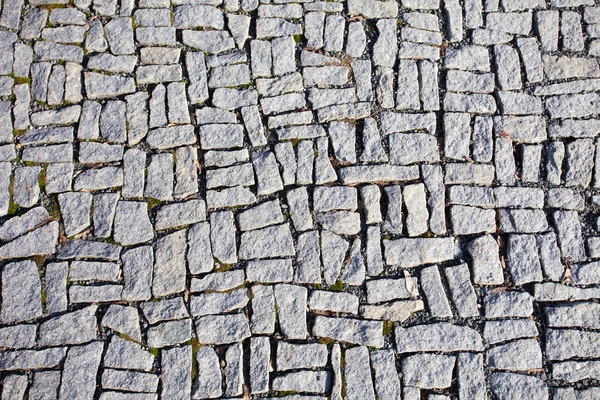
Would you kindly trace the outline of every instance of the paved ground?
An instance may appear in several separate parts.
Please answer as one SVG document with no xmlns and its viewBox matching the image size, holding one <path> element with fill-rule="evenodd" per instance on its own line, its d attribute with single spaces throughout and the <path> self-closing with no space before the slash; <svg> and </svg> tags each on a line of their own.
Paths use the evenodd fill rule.
<svg viewBox="0 0 600 400">
<path fill-rule="evenodd" d="M 292 400 L 483 400 L 590 400 L 600 398 L 600 184 L 600 69 L 600 8 L 591 0 L 425 0 L 375 1 L 249 0 L 4 0 L 0 13 L 0 380 L 2 400 L 107 400 L 277 398 Z"/>
</svg>

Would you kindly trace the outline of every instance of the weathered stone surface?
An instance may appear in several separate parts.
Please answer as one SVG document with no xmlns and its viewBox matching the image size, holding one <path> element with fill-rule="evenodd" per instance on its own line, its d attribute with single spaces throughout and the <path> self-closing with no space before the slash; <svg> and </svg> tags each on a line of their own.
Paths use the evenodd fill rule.
<svg viewBox="0 0 600 400">
<path fill-rule="evenodd" d="M 478 332 L 466 326 L 460 326 L 447 323 L 435 323 L 427 325 L 418 325 L 406 328 L 397 326 L 395 330 L 396 342 L 396 346 L 398 353 L 425 351 L 440 351 L 444 352 L 459 351 L 479 351 L 483 350 L 481 338 Z"/>
<path fill-rule="evenodd" d="M 396 265 L 403 268 L 408 268 L 420 265 L 446 261 L 454 258 L 456 248 L 453 238 L 415 238 L 409 239 L 383 240 L 385 260 L 388 265 Z"/>
<path fill-rule="evenodd" d="M 232 398 L 364 400 L 537 399 L 599 399 L 600 366 L 598 301 L 600 294 L 600 94 L 600 8 L 591 0 L 400 0 L 27 0 L 4 0 L 0 8 L 0 358 L 1 398 L 134 400 Z"/>
<path fill-rule="evenodd" d="M 152 239 L 154 235 L 150 221 L 147 212 L 147 205 L 143 202 L 136 202 L 120 201 L 117 205 L 114 224 L 115 240 L 123 245 L 129 245 L 146 242 Z"/>
<path fill-rule="evenodd" d="M 41 324 L 39 330 L 39 341 L 41 345 L 46 346 L 76 344 L 80 344 L 88 342 L 96 338 L 96 332 L 97 322 L 95 312 L 96 314 L 97 306 L 89 306 L 78 311 L 75 311 L 55 317 Z"/>
<path fill-rule="evenodd" d="M 382 325 L 381 322 L 371 321 L 363 321 L 355 319 L 343 318 L 334 318 L 317 316 L 313 326 L 313 335 L 320 337 L 328 338 L 339 341 L 353 343 L 361 345 L 376 347 L 383 347 Z"/>
<path fill-rule="evenodd" d="M 2 271 L 2 291 L 3 295 L 2 308 L 0 312 L 0 321 L 7 323 L 30 320 L 40 317 L 42 313 L 41 284 L 36 264 L 32 261 L 24 261 L 7 264 Z"/>
<path fill-rule="evenodd" d="M 243 314 L 232 314 L 228 315 L 219 315 L 202 317 L 196 320 L 196 334 L 200 343 L 207 344 L 223 344 L 230 343 L 242 340 L 250 336 L 250 331 L 247 320 Z"/>
</svg>

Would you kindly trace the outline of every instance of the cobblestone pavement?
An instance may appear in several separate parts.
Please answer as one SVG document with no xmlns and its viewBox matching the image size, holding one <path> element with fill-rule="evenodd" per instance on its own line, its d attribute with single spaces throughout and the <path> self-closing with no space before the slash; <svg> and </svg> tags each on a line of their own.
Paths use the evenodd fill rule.
<svg viewBox="0 0 600 400">
<path fill-rule="evenodd" d="M 592 0 L 343 0 L 45 0 L 3 0 L 0 15 L 0 381 L 2 400 L 149 400 L 153 399 L 424 400 L 591 400 L 600 398 L 600 144 L 600 7 Z"/>
</svg>

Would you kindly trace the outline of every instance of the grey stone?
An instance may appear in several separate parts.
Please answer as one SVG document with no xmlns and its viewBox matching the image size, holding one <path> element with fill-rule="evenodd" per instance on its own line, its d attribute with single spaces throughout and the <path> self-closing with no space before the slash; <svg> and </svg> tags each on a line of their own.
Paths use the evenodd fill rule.
<svg viewBox="0 0 600 400">
<path fill-rule="evenodd" d="M 585 255 L 581 230 L 581 225 L 576 211 L 555 211 L 553 214 L 554 223 L 558 231 L 558 241 L 563 258 L 576 262 L 585 260 Z"/>
<path fill-rule="evenodd" d="M 279 259 L 272 260 L 256 260 L 248 262 L 246 269 L 247 277 L 248 281 L 253 282 L 273 283 L 282 282 L 291 282 L 293 278 L 293 269 L 291 260 Z"/>
<path fill-rule="evenodd" d="M 597 308 L 596 303 L 584 302 L 582 303 L 578 303 L 548 307 L 545 310 L 548 320 L 548 325 L 552 327 L 566 327 L 594 328 L 600 324 L 600 321 L 597 321 L 595 312 L 593 311 Z"/>
<path fill-rule="evenodd" d="M 123 184 L 123 172 L 121 168 L 112 166 L 84 170 L 75 177 L 75 181 L 73 187 L 75 191 L 97 191 L 112 188 L 121 187 Z"/>
<path fill-rule="evenodd" d="M 195 321 L 196 325 L 196 334 L 199 342 L 203 344 L 225 344 L 240 341 L 250 336 L 250 330 L 245 315 L 239 314 L 217 315 L 200 317 Z"/>
<path fill-rule="evenodd" d="M 192 386 L 192 377 L 189 372 L 192 368 L 192 345 L 184 346 L 161 351 L 161 369 L 162 373 L 161 380 L 162 386 L 160 392 L 161 397 L 177 400 L 183 400 L 191 396 Z"/>
<path fill-rule="evenodd" d="M 193 279 L 190 291 L 192 292 L 213 291 L 227 291 L 240 286 L 244 283 L 245 277 L 244 271 L 240 269 L 232 270 L 233 271 L 218 272 L 206 275 L 204 278 L 198 279 Z"/>
<path fill-rule="evenodd" d="M 96 390 L 96 377 L 102 355 L 103 347 L 103 343 L 98 341 L 82 346 L 72 347 L 68 350 L 62 375 L 60 391 L 59 392 L 59 398 L 88 398 L 93 396 Z"/>
<path fill-rule="evenodd" d="M 26 166 L 24 167 L 18 167 L 14 169 L 13 197 L 13 202 L 17 205 L 24 208 L 29 208 L 33 206 L 38 202 L 40 194 L 39 182 L 38 181 L 41 170 L 40 166 Z"/>
<path fill-rule="evenodd" d="M 65 228 L 65 232 L 67 236 L 72 236 L 81 232 L 90 226 L 90 210 L 92 202 L 92 195 L 89 193 L 81 193 L 71 192 L 69 193 L 62 193 L 58 195 L 58 199 Z"/>
<path fill-rule="evenodd" d="M 155 255 L 152 286 L 152 294 L 156 297 L 169 295 L 185 291 L 186 281 L 186 269 L 185 256 L 187 247 L 186 236 L 186 230 L 180 230 L 158 239 L 155 245 Z"/>
<path fill-rule="evenodd" d="M 0 354 L 0 369 L 5 371 L 20 370 L 32 370 L 46 368 L 54 368 L 59 366 L 65 358 L 67 351 L 67 347 L 57 347 L 41 350 L 26 350 L 6 351 Z"/>
<path fill-rule="evenodd" d="M 408 239 L 383 240 L 385 261 L 387 265 L 396 265 L 403 268 L 408 268 L 424 264 L 431 264 L 453 259 L 455 254 L 455 246 L 453 238 L 406 238 Z M 410 254 L 410 258 L 405 256 Z"/>
<path fill-rule="evenodd" d="M 598 375 L 598 363 L 595 361 L 564 361 L 566 362 L 554 363 L 553 366 L 553 378 L 568 382 L 575 382 L 587 379 L 595 379 Z"/>
<path fill-rule="evenodd" d="M 34 347 L 37 329 L 36 325 L 24 324 L 17 325 L 6 327 L 0 329 L 0 342 L 4 348 L 17 349 L 30 348 Z"/>
<path fill-rule="evenodd" d="M 151 155 L 147 170 L 147 175 L 146 186 L 144 192 L 145 197 L 147 197 L 163 201 L 171 200 L 172 198 L 174 182 L 173 167 L 174 158 L 172 153 L 160 153 Z"/>
<path fill-rule="evenodd" d="M 471 283 L 469 270 L 467 264 L 461 264 L 457 266 L 445 268 L 444 271 L 450 290 L 451 297 L 460 317 L 466 318 L 479 316 L 479 312 L 477 302 L 477 296 Z"/>
<path fill-rule="evenodd" d="M 323 367 L 327 364 L 328 353 L 326 345 L 316 343 L 310 344 L 294 344 L 281 341 L 277 343 L 277 354 L 276 358 L 277 366 L 277 370 L 283 371 L 297 369 L 306 369 Z"/>
<path fill-rule="evenodd" d="M 218 356 L 211 347 L 205 346 L 207 347 L 201 347 L 196 353 L 196 358 L 198 366 L 198 374 L 195 381 L 195 385 L 194 398 L 198 395 L 207 396 L 221 396 L 222 392 L 221 385 L 221 376 Z"/>
<path fill-rule="evenodd" d="M 0 247 L 0 257 L 6 260 L 16 258 L 22 258 L 40 255 L 49 255 L 55 253 L 58 241 L 59 229 L 59 222 L 53 221 L 37 229 L 17 238 L 10 242 Z"/>
<path fill-rule="evenodd" d="M 345 355 L 344 374 L 346 381 L 346 397 L 349 399 L 375 399 L 375 393 L 372 378 L 368 367 L 369 363 L 369 352 L 366 347 L 361 346 L 346 350 Z"/>
<path fill-rule="evenodd" d="M 159 208 L 156 214 L 154 229 L 161 230 L 184 226 L 196 223 L 206 219 L 205 204 L 203 200 L 189 200 L 185 202 L 176 203 L 165 205 Z"/>
<path fill-rule="evenodd" d="M 329 338 L 338 341 L 352 343 L 367 346 L 378 347 L 382 347 L 384 343 L 382 331 L 382 321 L 366 321 L 357 319 L 343 318 L 336 318 L 321 316 L 317 316 L 312 329 L 313 335 L 320 337 Z"/>
<path fill-rule="evenodd" d="M 398 353 L 423 352 L 482 351 L 483 349 L 481 338 L 478 332 L 467 326 L 461 326 L 443 322 L 430 324 L 407 327 L 397 326 L 395 330 L 396 347 Z"/>
<path fill-rule="evenodd" d="M 487 321 L 484 326 L 483 336 L 487 342 L 491 345 L 516 339 L 536 337 L 538 336 L 538 330 L 534 321 L 530 319 L 508 319 L 506 320 L 497 320 Z"/>
<path fill-rule="evenodd" d="M 9 219 L 0 226 L 0 239 L 4 241 L 9 241 L 19 236 L 32 230 L 47 220 L 49 217 L 47 210 L 43 207 L 37 207 L 28 211 L 22 215 L 13 217 Z"/>
<path fill-rule="evenodd" d="M 467 250 L 472 258 L 473 282 L 477 284 L 498 285 L 503 283 L 504 279 L 502 267 L 500 260 L 498 244 L 491 235 L 484 235 L 469 242 L 467 246 Z"/>
<path fill-rule="evenodd" d="M 283 224 L 257 230 L 245 232 L 241 235 L 239 253 L 241 259 L 263 258 L 287 256 L 295 255 L 295 252 L 291 235 L 288 224 Z"/>
<path fill-rule="evenodd" d="M 39 341 L 40 345 L 45 346 L 68 345 L 68 344 L 75 345 L 85 343 L 90 341 L 96 339 L 96 331 L 97 325 L 96 314 L 97 306 L 93 305 L 77 311 L 73 311 L 50 319 L 41 324 L 39 330 Z"/>
<path fill-rule="evenodd" d="M 432 354 L 417 354 L 406 357 L 402 361 L 402 379 L 405 386 L 415 386 L 424 389 L 442 389 L 450 386 L 452 379 L 452 371 L 454 368 L 456 360 L 456 356 Z"/>
<path fill-rule="evenodd" d="M 182 319 L 184 320 L 163 322 L 155 326 L 149 328 L 147 334 L 148 346 L 152 348 L 159 348 L 173 346 L 188 341 L 192 336 L 192 324 L 191 319 Z"/>
<path fill-rule="evenodd" d="M 412 133 L 408 134 L 394 134 L 390 135 L 390 162 L 394 164 L 403 165 L 407 165 L 420 162 L 437 162 L 440 160 L 438 147 L 436 138 L 432 135 L 419 133 Z M 409 149 L 415 150 L 410 151 Z"/>
<path fill-rule="evenodd" d="M 138 312 L 136 308 L 127 306 L 111 305 L 102 319 L 102 325 L 121 333 L 141 343 L 141 335 Z"/>
<path fill-rule="evenodd" d="M 549 329 L 546 333 L 546 353 L 548 358 L 552 360 L 566 360 L 572 358 L 593 358 L 597 357 L 599 336 L 596 332 L 589 332 L 573 330 L 561 330 Z"/>
<path fill-rule="evenodd" d="M 329 385 L 330 377 L 330 373 L 327 371 L 299 371 L 297 372 L 290 372 L 284 375 L 281 375 L 273 379 L 272 386 L 273 390 L 278 391 L 302 391 L 310 393 L 325 393 Z"/>
<path fill-rule="evenodd" d="M 279 321 L 282 333 L 286 337 L 292 339 L 305 339 L 307 335 L 306 310 L 307 305 L 307 290 L 299 286 L 284 284 L 280 284 L 274 287 L 275 299 L 278 311 Z"/>
<path fill-rule="evenodd" d="M 41 284 L 36 264 L 32 261 L 24 261 L 7 264 L 3 269 L 2 274 L 2 291 L 3 295 L 2 310 L 0 314 L 0 319 L 3 323 L 7 323 L 30 320 L 40 317 L 42 313 Z"/>
<path fill-rule="evenodd" d="M 110 340 L 106 353 L 103 360 L 104 366 L 108 368 L 130 369 L 144 371 L 151 371 L 152 369 L 155 357 L 149 352 L 143 349 L 139 344 L 120 338 L 119 336 L 113 335 Z"/>
<path fill-rule="evenodd" d="M 237 289 L 227 293 L 207 293 L 192 297 L 190 301 L 190 311 L 193 316 L 200 316 L 227 313 L 245 307 L 249 300 L 246 289 Z"/>
<path fill-rule="evenodd" d="M 487 396 L 484 371 L 483 358 L 482 354 L 466 353 L 459 353 L 457 357 L 457 362 L 459 386 L 459 396 L 462 397 L 471 398 L 475 400 L 484 400 Z"/>
<path fill-rule="evenodd" d="M 494 347 L 486 351 L 486 357 L 490 368 L 513 371 L 522 371 L 533 370 L 542 368 L 542 354 L 539 345 L 535 339 L 523 339 Z"/>
<path fill-rule="evenodd" d="M 147 242 L 154 237 L 153 228 L 147 213 L 147 204 L 143 202 L 119 201 L 117 204 L 114 223 L 114 233 L 115 241 L 124 245 L 129 245 Z"/>
<path fill-rule="evenodd" d="M 436 266 L 430 266 L 432 267 L 427 267 L 421 270 L 420 274 L 421 286 L 426 298 L 427 306 L 430 314 L 434 317 L 441 318 L 452 317 L 452 311 L 444 289 L 438 267 Z"/>
<path fill-rule="evenodd" d="M 272 334 L 274 331 L 276 317 L 275 308 L 275 301 L 272 286 L 256 285 L 252 287 L 252 296 L 251 305 L 253 311 L 250 324 L 250 328 L 253 334 Z"/>
<path fill-rule="evenodd" d="M 493 394 L 501 398 L 513 397 L 522 398 L 531 398 L 548 399 L 548 388 L 545 382 L 534 376 L 530 376 L 512 373 L 493 373 L 490 378 L 490 389 Z"/>
<path fill-rule="evenodd" d="M 153 392 L 157 391 L 159 379 L 157 375 L 131 371 L 124 371 L 108 369 L 102 373 L 102 385 L 103 389 L 123 390 L 130 391 Z"/>
<path fill-rule="evenodd" d="M 93 258 L 98 259 L 112 261 L 118 261 L 121 250 L 120 246 L 113 244 L 83 240 L 69 240 L 60 247 L 57 255 L 59 259 Z"/>
</svg>

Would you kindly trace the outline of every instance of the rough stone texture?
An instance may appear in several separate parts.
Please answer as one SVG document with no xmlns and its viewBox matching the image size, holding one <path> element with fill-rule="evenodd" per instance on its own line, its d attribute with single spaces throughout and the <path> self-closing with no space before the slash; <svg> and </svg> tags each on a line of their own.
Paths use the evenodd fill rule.
<svg viewBox="0 0 600 400">
<path fill-rule="evenodd" d="M 0 15 L 0 397 L 8 399 L 124 399 L 287 398 L 291 400 L 550 399 L 599 399 L 600 199 L 600 7 L 593 0 L 339 0 L 3 0 Z"/>
</svg>

